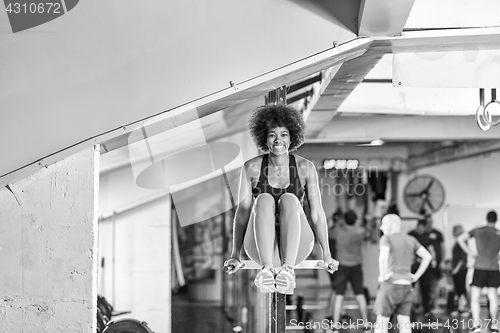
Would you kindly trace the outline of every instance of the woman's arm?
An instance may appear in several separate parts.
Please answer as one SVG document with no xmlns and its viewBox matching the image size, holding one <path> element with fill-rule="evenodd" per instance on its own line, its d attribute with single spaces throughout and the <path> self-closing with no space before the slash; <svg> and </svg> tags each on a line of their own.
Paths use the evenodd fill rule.
<svg viewBox="0 0 500 333">
<path fill-rule="evenodd" d="M 229 267 L 227 273 L 233 273 L 237 271 L 241 263 L 240 261 L 240 257 L 244 239 L 251 211 L 252 198 L 251 181 L 251 160 L 246 162 L 242 168 L 240 179 L 238 205 L 235 214 L 233 226 L 233 238 L 231 255 L 229 260 L 225 262 L 225 266 Z"/>
<path fill-rule="evenodd" d="M 316 169 L 312 162 L 304 159 L 304 163 L 306 163 L 307 172 L 306 173 L 306 184 L 308 199 L 310 207 L 311 218 L 314 226 L 316 236 L 319 244 L 322 250 L 324 264 L 327 268 L 331 263 L 333 271 L 338 270 L 338 262 L 332 259 L 328 241 L 328 229 L 326 216 L 321 203 L 321 196 L 318 183 L 318 177 Z"/>
</svg>

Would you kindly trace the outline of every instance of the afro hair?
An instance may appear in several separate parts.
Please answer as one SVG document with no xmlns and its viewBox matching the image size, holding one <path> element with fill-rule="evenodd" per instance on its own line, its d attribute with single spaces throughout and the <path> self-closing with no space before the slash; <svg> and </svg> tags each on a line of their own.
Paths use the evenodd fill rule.
<svg viewBox="0 0 500 333">
<path fill-rule="evenodd" d="M 269 104 L 259 107 L 252 111 L 249 121 L 249 131 L 255 143 L 261 150 L 265 152 L 269 151 L 267 144 L 267 135 L 269 129 L 277 127 L 285 127 L 289 131 L 290 137 L 290 144 L 289 151 L 292 152 L 301 146 L 304 142 L 306 126 L 301 113 L 294 108 L 293 107 L 281 104 Z"/>
</svg>

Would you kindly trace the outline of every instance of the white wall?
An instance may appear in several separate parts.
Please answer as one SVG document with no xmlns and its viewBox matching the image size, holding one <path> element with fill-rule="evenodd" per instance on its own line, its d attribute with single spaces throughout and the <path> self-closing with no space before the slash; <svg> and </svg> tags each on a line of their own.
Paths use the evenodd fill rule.
<svg viewBox="0 0 500 333">
<path fill-rule="evenodd" d="M 114 307 L 116 312 L 131 311 L 131 313 L 115 317 L 114 319 L 131 318 L 147 322 L 150 328 L 157 333 L 165 333 L 170 332 L 171 322 L 170 318 L 171 286 L 170 278 L 171 246 L 170 199 L 168 195 L 162 196 L 162 191 L 147 190 L 136 187 L 130 166 L 105 174 L 101 174 L 100 215 L 106 219 L 99 221 L 99 264 L 104 257 L 104 266 L 99 269 L 99 285 L 98 292 L 104 296 Z M 134 205 L 159 196 L 158 199 L 135 208 Z M 114 217 L 106 218 L 113 215 L 113 210 L 117 213 Z M 125 212 L 121 212 L 127 208 L 132 208 Z"/>
<path fill-rule="evenodd" d="M 90 148 L 40 170 L 28 177 L 12 184 L 12 188 L 17 197 L 6 188 L 0 188 L 0 262 L 3 266 L 0 270 L 0 330 L 5 333 L 78 332 L 95 333 L 97 250 L 96 238 L 99 153 Z"/>
</svg>

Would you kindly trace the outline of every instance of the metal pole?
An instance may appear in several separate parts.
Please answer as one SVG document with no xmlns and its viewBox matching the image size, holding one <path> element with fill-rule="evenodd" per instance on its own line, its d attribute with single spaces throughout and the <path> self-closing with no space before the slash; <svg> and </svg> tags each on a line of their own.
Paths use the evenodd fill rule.
<svg viewBox="0 0 500 333">
<path fill-rule="evenodd" d="M 116 212 L 113 212 L 112 219 L 112 255 L 111 253 L 112 261 L 112 305 L 116 307 L 116 262 L 115 264 L 116 258 Z"/>
<path fill-rule="evenodd" d="M 260 333 L 284 333 L 286 326 L 286 295 L 278 293 L 266 294 L 257 291 L 256 304 L 255 303 L 256 312 L 255 310 L 256 323 L 255 332 Z M 269 92 L 265 99 L 265 104 L 286 104 L 286 86 L 281 86 Z"/>
</svg>

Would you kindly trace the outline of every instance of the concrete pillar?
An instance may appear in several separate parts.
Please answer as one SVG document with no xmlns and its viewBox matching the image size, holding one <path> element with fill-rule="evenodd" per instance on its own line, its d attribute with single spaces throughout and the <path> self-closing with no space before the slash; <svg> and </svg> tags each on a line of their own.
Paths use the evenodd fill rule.
<svg viewBox="0 0 500 333">
<path fill-rule="evenodd" d="M 92 147 L 54 164 L 44 167 L 33 174 L 0 190 L 0 325 L 3 333 L 82 332 L 94 333 L 96 329 L 96 294 L 97 250 L 96 243 L 99 152 Z"/>
</svg>

